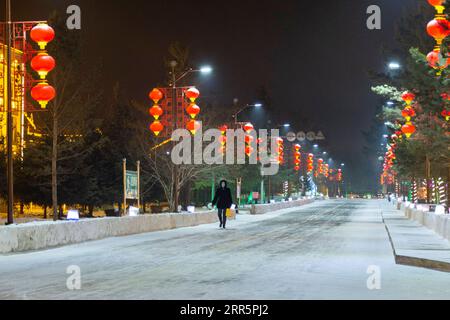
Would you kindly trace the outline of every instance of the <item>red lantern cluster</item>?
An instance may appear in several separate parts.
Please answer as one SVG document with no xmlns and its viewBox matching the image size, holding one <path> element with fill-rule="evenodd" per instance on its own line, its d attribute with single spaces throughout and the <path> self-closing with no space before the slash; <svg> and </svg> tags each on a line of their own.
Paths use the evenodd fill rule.
<svg viewBox="0 0 450 320">
<path fill-rule="evenodd" d="M 189 130 L 194 136 L 198 130 L 199 130 L 201 126 L 200 122 L 199 122 L 195 120 L 198 115 L 199 115 L 201 110 L 199 106 L 196 105 L 196 100 L 199 98 L 200 94 L 199 90 L 193 87 L 185 91 L 185 96 L 189 99 L 191 103 L 189 105 L 186 109 L 187 114 L 191 117 L 192 120 L 188 122 L 187 127 L 188 131 Z"/>
<path fill-rule="evenodd" d="M 154 103 L 153 107 L 151 107 L 149 111 L 150 115 L 154 118 L 154 122 L 150 125 L 150 129 L 157 137 L 164 129 L 164 125 L 160 122 L 160 118 L 163 114 L 163 110 L 158 104 L 163 98 L 163 94 L 159 89 L 155 88 L 150 92 L 149 96 L 150 98 Z"/>
<path fill-rule="evenodd" d="M 320 159 L 317 160 L 317 168 L 316 173 L 317 171 L 317 176 L 320 175 L 324 174 L 324 160 L 320 158 Z"/>
<path fill-rule="evenodd" d="M 388 145 L 386 154 L 385 155 L 383 167 L 383 172 L 380 180 L 381 184 L 393 184 L 395 173 L 393 169 L 394 161 L 396 158 L 395 151 L 397 147 L 396 139 L 392 139 L 393 141 L 391 145 Z M 397 134 L 394 136 L 398 137 Z"/>
<path fill-rule="evenodd" d="M 246 155 L 249 157 L 253 154 L 254 150 L 254 149 L 252 146 L 254 141 L 254 137 L 250 134 L 254 131 L 254 126 L 250 123 L 246 123 L 243 128 L 246 134 L 245 137 L 245 141 L 246 145 L 245 150 Z"/>
<path fill-rule="evenodd" d="M 323 175 L 327 178 L 331 177 L 330 176 L 330 169 L 328 164 L 325 164 L 324 167 L 323 171 Z"/>
<path fill-rule="evenodd" d="M 427 27 L 427 31 L 429 35 L 435 39 L 436 43 L 434 50 L 427 55 L 427 60 L 430 66 L 438 71 L 438 75 L 442 74 L 442 70 L 446 69 L 450 64 L 450 57 L 447 53 L 447 56 L 443 56 L 441 49 L 442 44 L 445 38 L 450 35 L 450 22 L 446 18 L 446 16 L 444 12 L 445 8 L 444 6 L 445 0 L 428 0 L 428 3 L 436 9 L 436 14 L 434 19 L 428 23 Z"/>
<path fill-rule="evenodd" d="M 300 171 L 301 167 L 301 154 L 300 149 L 301 151 L 301 147 L 299 144 L 295 144 L 294 147 L 294 170 L 296 171 Z"/>
<path fill-rule="evenodd" d="M 309 154 L 307 158 L 307 173 L 309 174 L 313 172 L 314 168 L 314 156 L 313 154 Z"/>
<path fill-rule="evenodd" d="M 224 125 L 219 128 L 219 129 L 221 133 L 220 141 L 221 147 L 221 154 L 225 154 L 226 148 L 227 138 L 227 134 L 228 126 L 226 125 Z"/>
<path fill-rule="evenodd" d="M 416 129 L 416 128 L 411 121 L 412 118 L 416 116 L 416 113 L 413 108 L 412 104 L 415 99 L 415 95 L 411 92 L 407 92 L 402 95 L 402 98 L 406 104 L 405 108 L 402 112 L 402 116 L 405 118 L 406 122 L 402 127 L 402 131 L 408 139 L 415 133 Z"/>
<path fill-rule="evenodd" d="M 284 140 L 280 137 L 278 138 L 277 139 L 277 145 L 278 149 L 277 153 L 278 157 L 278 164 L 280 165 L 284 164 Z"/>
<path fill-rule="evenodd" d="M 40 50 L 36 56 L 31 59 L 31 68 L 38 73 L 41 81 L 31 89 L 31 95 L 33 99 L 39 103 L 42 109 L 45 109 L 48 103 L 56 97 L 56 91 L 54 87 L 48 84 L 46 80 L 48 73 L 55 69 L 56 63 L 54 58 L 49 55 L 45 50 L 47 44 L 53 40 L 55 36 L 54 30 L 46 24 L 41 23 L 32 28 L 30 35 L 31 39 L 39 45 Z"/>
</svg>

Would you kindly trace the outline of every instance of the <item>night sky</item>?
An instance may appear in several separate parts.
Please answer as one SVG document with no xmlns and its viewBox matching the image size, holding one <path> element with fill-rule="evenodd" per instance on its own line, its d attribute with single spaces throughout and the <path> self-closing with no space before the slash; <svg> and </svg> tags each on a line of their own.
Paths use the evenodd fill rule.
<svg viewBox="0 0 450 320">
<path fill-rule="evenodd" d="M 178 41 L 190 47 L 193 66 L 208 64 L 214 67 L 214 74 L 206 78 L 197 77 L 193 79 L 202 91 L 216 93 L 222 105 L 230 105 L 236 97 L 242 104 L 254 102 L 258 87 L 265 86 L 269 90 L 275 108 L 280 111 L 280 117 L 291 123 L 296 131 L 308 130 L 299 119 L 307 118 L 327 135 L 329 151 L 338 162 L 345 162 L 354 188 L 364 188 L 368 183 L 375 185 L 376 181 L 367 181 L 368 164 L 362 152 L 364 141 L 361 131 L 369 128 L 379 100 L 370 90 L 369 70 L 382 71 L 387 62 L 382 59 L 381 46 L 395 48 L 394 22 L 419 0 L 326 0 L 322 1 L 278 0 L 205 1 L 105 0 L 72 1 L 52 0 L 13 0 L 13 19 L 18 20 L 33 20 L 46 19 L 52 10 L 57 9 L 64 13 L 69 4 L 79 4 L 83 13 L 82 27 L 88 34 L 94 64 L 100 56 L 104 63 L 104 91 L 110 93 L 112 84 L 119 81 L 131 99 L 146 101 L 149 90 L 164 79 L 163 59 L 171 42 Z M 371 31 L 366 28 L 366 8 L 374 3 L 382 8 L 383 22 L 381 31 Z"/>
</svg>

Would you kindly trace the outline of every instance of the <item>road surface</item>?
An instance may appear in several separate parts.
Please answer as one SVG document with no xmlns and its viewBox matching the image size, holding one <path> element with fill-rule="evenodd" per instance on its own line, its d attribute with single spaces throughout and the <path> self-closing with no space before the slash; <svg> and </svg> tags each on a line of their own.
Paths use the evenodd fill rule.
<svg viewBox="0 0 450 320">
<path fill-rule="evenodd" d="M 0 299 L 236 299 L 450 299 L 450 274 L 395 264 L 391 244 L 381 217 L 379 201 L 347 200 L 319 201 L 303 207 L 258 217 L 250 216 L 239 216 L 238 221 L 229 223 L 229 230 L 219 230 L 218 225 L 210 225 L 118 238 L 113 238 L 37 252 L 0 256 Z M 69 266 L 79 266 L 81 290 L 68 290 L 67 283 Z M 370 291 L 367 283 L 370 276 L 372 286 Z"/>
</svg>

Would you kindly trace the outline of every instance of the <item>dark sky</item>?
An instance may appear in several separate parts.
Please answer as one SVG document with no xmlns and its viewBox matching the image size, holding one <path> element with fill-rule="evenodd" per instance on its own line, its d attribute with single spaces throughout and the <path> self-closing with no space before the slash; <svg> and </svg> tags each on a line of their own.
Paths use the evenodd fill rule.
<svg viewBox="0 0 450 320">
<path fill-rule="evenodd" d="M 182 1 L 172 0 L 88 0 L 84 1 L 46 0 L 13 0 L 14 20 L 46 19 L 50 10 L 57 9 L 64 11 L 69 4 L 79 4 L 83 13 L 82 30 L 87 31 L 93 52 L 104 60 L 105 68 L 105 90 L 109 91 L 112 83 L 119 81 L 131 98 L 146 101 L 148 91 L 164 78 L 163 58 L 171 41 L 179 41 L 190 47 L 193 65 L 209 64 L 215 68 L 214 74 L 207 79 L 195 78 L 201 91 L 218 93 L 220 101 L 225 105 L 230 105 L 235 97 L 243 103 L 254 102 L 257 88 L 264 84 L 269 90 L 275 108 L 280 110 L 280 115 L 292 124 L 296 130 L 308 130 L 297 119 L 308 118 L 327 134 L 330 152 L 336 160 L 345 162 L 351 175 L 353 185 L 357 186 L 367 171 L 367 164 L 361 150 L 364 143 L 361 131 L 369 129 L 379 99 L 370 92 L 370 82 L 367 75 L 367 70 L 382 70 L 385 64 L 380 51 L 381 46 L 395 47 L 394 34 L 394 23 L 413 4 L 420 0 L 327 0 L 321 1 L 277 0 Z M 374 3 L 382 8 L 382 31 L 369 31 L 366 27 L 366 8 Z"/>
</svg>

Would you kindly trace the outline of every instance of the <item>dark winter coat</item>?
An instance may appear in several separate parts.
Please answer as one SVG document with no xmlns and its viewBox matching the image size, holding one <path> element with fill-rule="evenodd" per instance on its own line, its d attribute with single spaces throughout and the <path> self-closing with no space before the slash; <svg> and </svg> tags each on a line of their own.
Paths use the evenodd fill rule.
<svg viewBox="0 0 450 320">
<path fill-rule="evenodd" d="M 212 201 L 213 206 L 216 205 L 218 209 L 227 209 L 231 208 L 233 202 L 232 199 L 231 190 L 227 187 L 227 183 L 226 181 L 222 181 L 220 182 L 220 186 L 216 191 L 215 196 L 213 202 Z M 222 188 L 222 182 L 225 182 L 225 188 Z"/>
</svg>

